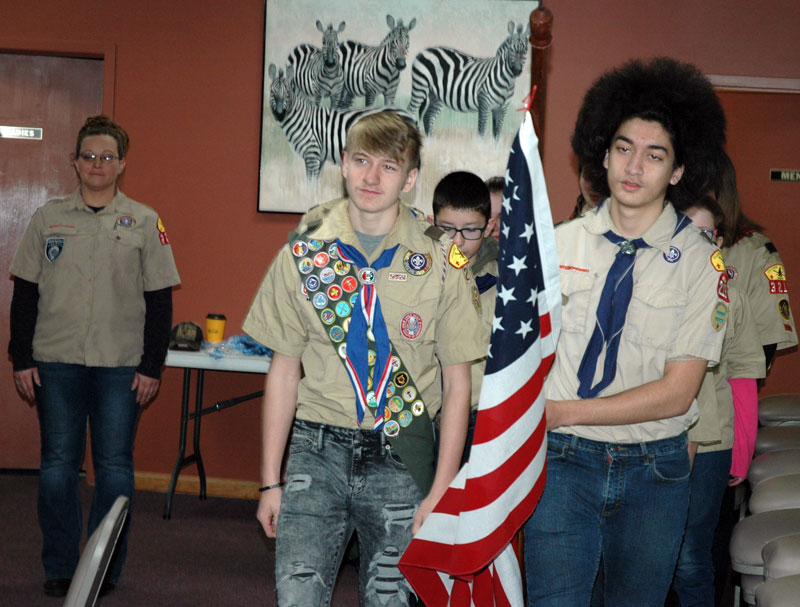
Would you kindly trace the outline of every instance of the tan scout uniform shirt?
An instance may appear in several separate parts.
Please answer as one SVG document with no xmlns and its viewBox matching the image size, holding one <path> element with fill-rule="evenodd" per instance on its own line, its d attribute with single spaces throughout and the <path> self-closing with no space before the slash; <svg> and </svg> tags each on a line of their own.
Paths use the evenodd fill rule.
<svg viewBox="0 0 800 607">
<path fill-rule="evenodd" d="M 441 379 L 439 363 L 446 365 L 472 361 L 486 354 L 474 336 L 482 332 L 481 317 L 472 299 L 474 284 L 471 274 L 466 268 L 458 270 L 448 264 L 443 284 L 443 261 L 442 242 L 449 249 L 450 241 L 444 235 L 439 243 L 423 233 L 429 226 L 421 214 L 418 218 L 409 207 L 401 202 L 398 217 L 391 231 L 368 260 L 372 262 L 386 249 L 399 244 L 390 266 L 377 272 L 376 288 L 389 337 L 416 384 L 432 419 L 441 408 Z M 287 357 L 301 357 L 304 373 L 298 389 L 297 419 L 351 428 L 358 428 L 354 391 L 344 367 L 319 318 L 320 313 L 301 291 L 302 283 L 291 248 L 287 244 L 277 255 L 261 284 L 242 327 L 255 339 Z M 323 218 L 322 224 L 304 237 L 331 241 L 338 238 L 364 252 L 349 220 L 346 198 L 326 203 L 309 214 Z M 432 261 L 429 270 L 420 276 L 414 276 L 404 268 L 404 257 L 408 251 L 430 254 Z M 422 329 L 413 339 L 404 336 L 401 327 L 403 318 L 412 313 L 420 315 Z M 361 427 L 372 428 L 374 418 L 367 409 Z"/>
<path fill-rule="evenodd" d="M 472 384 L 471 405 L 472 410 L 477 410 L 479 402 L 491 334 L 492 330 L 497 291 L 495 285 L 480 294 L 482 325 L 481 332 L 478 338 L 485 354 L 478 360 L 471 362 L 471 380 Z M 475 273 L 476 277 L 488 274 L 498 277 L 498 268 L 497 263 L 496 258 L 476 267 Z"/>
<path fill-rule="evenodd" d="M 35 212 L 24 234 L 10 269 L 12 275 L 38 284 L 39 295 L 38 312 L 33 344 L 33 356 L 36 361 L 69 363 L 103 367 L 136 366 L 141 362 L 145 316 L 144 292 L 162 289 L 180 283 L 171 248 L 157 213 L 149 207 L 128 198 L 119 190 L 108 206 L 96 213 L 85 205 L 78 190 L 70 196 L 49 201 Z"/>
<path fill-rule="evenodd" d="M 633 292 L 620 342 L 615 379 L 599 396 L 612 395 L 662 378 L 666 362 L 698 358 L 718 363 L 724 332 L 724 324 L 713 327 L 712 316 L 716 306 L 728 307 L 716 296 L 720 274 L 709 261 L 716 248 L 691 225 L 673 237 L 678 216 L 671 204 L 666 204 L 659 218 L 642 236 L 651 248 L 638 250 L 633 275 Z M 562 327 L 554 363 L 545 384 L 547 398 L 555 400 L 578 400 L 578 369 L 595 326 L 597 308 L 606 277 L 619 248 L 602 235 L 610 229 L 615 230 L 606 202 L 598 209 L 557 227 L 555 232 L 560 271 L 563 304 Z M 686 414 L 676 417 L 627 425 L 607 426 L 566 426 L 556 430 L 598 441 L 624 443 L 657 440 L 676 436 L 688 428 L 697 416 L 697 406 L 694 402 Z M 603 356 L 598 360 L 594 385 L 603 374 Z M 664 258 L 671 253 L 674 264 Z"/>
<path fill-rule="evenodd" d="M 698 442 L 698 452 L 713 452 L 732 448 L 734 436 L 734 407 L 731 387 L 728 380 L 734 378 L 744 378 L 757 379 L 765 376 L 765 359 L 748 301 L 736 287 L 729 283 L 730 314 L 726 326 L 720 364 L 707 370 L 697 398 L 700 414 L 698 420 L 688 431 L 689 440 Z"/>
<path fill-rule="evenodd" d="M 736 283 L 749 300 L 755 322 L 759 332 L 761 345 L 776 344 L 778 350 L 795 346 L 798 341 L 789 303 L 785 270 L 779 254 L 767 237 L 759 233 L 753 233 L 742 238 L 729 248 L 723 249 L 724 260 L 732 283 Z"/>
</svg>

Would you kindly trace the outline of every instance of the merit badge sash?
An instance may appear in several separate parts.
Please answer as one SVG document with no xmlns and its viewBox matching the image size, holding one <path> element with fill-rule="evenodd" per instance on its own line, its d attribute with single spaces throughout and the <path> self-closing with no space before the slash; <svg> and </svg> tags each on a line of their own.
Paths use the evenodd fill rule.
<svg viewBox="0 0 800 607">
<path fill-rule="evenodd" d="M 314 307 L 318 318 L 345 368 L 354 388 L 357 417 L 359 427 L 368 408 L 375 418 L 374 431 L 383 431 L 424 494 L 431 488 L 434 473 L 433 428 L 423 400 L 408 369 L 402 361 L 389 337 L 374 284 L 379 270 L 390 265 L 397 248 L 388 249 L 370 266 L 358 250 L 339 241 L 311 239 L 291 242 L 291 248 L 301 280 L 301 290 Z"/>
</svg>

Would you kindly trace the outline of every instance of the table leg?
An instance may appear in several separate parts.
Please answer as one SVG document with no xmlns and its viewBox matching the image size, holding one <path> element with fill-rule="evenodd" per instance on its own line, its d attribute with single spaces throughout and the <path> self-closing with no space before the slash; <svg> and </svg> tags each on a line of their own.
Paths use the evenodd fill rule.
<svg viewBox="0 0 800 607">
<path fill-rule="evenodd" d="M 177 459 L 173 469 L 166 497 L 165 508 L 163 518 L 170 519 L 171 515 L 171 505 L 179 474 L 184 465 L 186 441 L 186 433 L 189 414 L 188 413 L 188 406 L 190 391 L 191 368 L 184 368 L 183 389 L 181 407 L 180 429 L 179 440 L 179 451 Z"/>
<path fill-rule="evenodd" d="M 193 451 L 200 481 L 200 493 L 199 497 L 201 500 L 206 499 L 206 477 L 200 447 L 200 437 L 202 412 L 204 373 L 204 369 L 198 369 L 198 376 L 196 392 L 196 403 L 194 419 Z"/>
</svg>

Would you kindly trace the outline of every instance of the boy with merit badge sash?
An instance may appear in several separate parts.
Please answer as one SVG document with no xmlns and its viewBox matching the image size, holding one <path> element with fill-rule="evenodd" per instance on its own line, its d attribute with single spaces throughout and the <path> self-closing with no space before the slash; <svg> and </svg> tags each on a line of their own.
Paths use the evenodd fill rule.
<svg viewBox="0 0 800 607">
<path fill-rule="evenodd" d="M 359 589 L 362 605 L 414 604 L 416 597 L 396 566 L 411 537 L 439 500 L 458 470 L 469 416 L 470 362 L 486 354 L 484 346 L 473 337 L 481 331 L 480 304 L 466 258 L 440 230 L 428 225 L 424 216 L 401 202 L 398 195 L 413 188 L 418 172 L 421 137 L 415 125 L 397 114 L 385 112 L 362 117 L 348 132 L 342 167 L 347 196 L 312 208 L 270 266 L 242 327 L 246 332 L 275 351 L 264 391 L 262 493 L 257 515 L 268 536 L 276 538 L 276 582 L 279 605 L 327 606 L 347 543 L 354 530 L 358 534 L 360 558 Z M 434 469 L 432 417 L 442 410 L 438 460 Z M 289 456 L 283 481 L 280 468 L 290 432 Z"/>
<path fill-rule="evenodd" d="M 596 578 L 604 582 L 604 605 L 663 605 L 670 586 L 688 510 L 691 459 L 686 430 L 698 415 L 695 397 L 708 365 L 718 363 L 729 308 L 717 289 L 725 268 L 720 251 L 680 211 L 708 191 L 724 140 L 725 116 L 709 81 L 693 66 L 662 57 L 648 62 L 633 61 L 600 77 L 585 95 L 571 143 L 581 165 L 592 168 L 592 189 L 608 197 L 597 207 L 555 229 L 563 301 L 562 326 L 554 362 L 545 383 L 548 436 L 547 462 L 548 478 L 541 500 L 524 528 L 528 604 L 538 606 L 589 606 Z"/>
</svg>

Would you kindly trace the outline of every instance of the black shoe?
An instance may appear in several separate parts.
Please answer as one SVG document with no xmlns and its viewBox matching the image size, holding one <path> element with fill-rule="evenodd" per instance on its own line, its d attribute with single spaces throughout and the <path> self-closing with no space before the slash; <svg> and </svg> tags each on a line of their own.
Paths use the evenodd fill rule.
<svg viewBox="0 0 800 607">
<path fill-rule="evenodd" d="M 103 597 L 109 594 L 115 589 L 116 585 L 112 582 L 105 580 L 101 585 L 100 589 L 98 593 L 98 597 Z"/>
<path fill-rule="evenodd" d="M 56 597 L 64 597 L 67 593 L 71 583 L 71 579 L 63 578 L 45 580 L 43 587 L 45 595 Z"/>
</svg>

